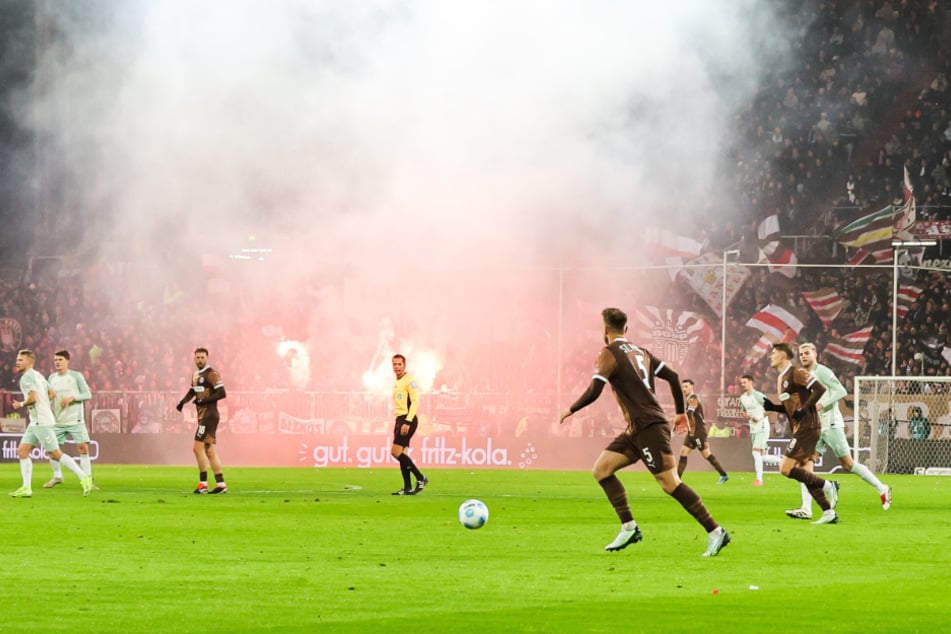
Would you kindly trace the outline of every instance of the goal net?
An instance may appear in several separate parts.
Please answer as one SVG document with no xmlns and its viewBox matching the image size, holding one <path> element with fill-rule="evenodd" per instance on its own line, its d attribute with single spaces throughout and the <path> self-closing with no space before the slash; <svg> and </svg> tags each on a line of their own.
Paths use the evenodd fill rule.
<svg viewBox="0 0 951 634">
<path fill-rule="evenodd" d="M 907 473 L 951 475 L 951 381 L 951 377 L 918 377 L 856 376 L 854 380 L 854 400 L 853 405 L 854 423 L 851 435 L 859 461 L 867 464 L 873 471 L 881 473 Z"/>
</svg>

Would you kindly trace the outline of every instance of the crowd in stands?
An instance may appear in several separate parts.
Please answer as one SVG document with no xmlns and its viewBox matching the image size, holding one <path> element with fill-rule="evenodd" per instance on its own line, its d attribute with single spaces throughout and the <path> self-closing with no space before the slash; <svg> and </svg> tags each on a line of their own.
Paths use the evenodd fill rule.
<svg viewBox="0 0 951 634">
<path fill-rule="evenodd" d="M 162 300 L 123 302 L 86 275 L 53 277 L 31 282 L 0 282 L 0 317 L 19 323 L 19 347 L 32 349 L 38 356 L 37 368 L 44 372 L 52 372 L 51 361 L 55 350 L 68 349 L 72 355 L 71 367 L 84 373 L 91 388 L 98 391 L 129 390 L 187 392 L 194 367 L 192 357 L 194 348 L 201 345 L 213 351 L 210 363 L 229 370 L 223 374 L 236 384 L 252 386 L 245 389 L 287 388 L 288 384 L 287 368 L 269 343 L 270 354 L 264 354 L 265 338 L 258 328 L 223 328 L 198 326 L 206 316 L 191 311 L 187 302 Z M 1 388 L 16 389 L 17 378 L 14 372 L 13 332 L 2 345 L 5 353 L 0 360 Z"/>
<path fill-rule="evenodd" d="M 790 3 L 789 4 L 788 48 L 796 62 L 767 77 L 759 93 L 736 117 L 737 144 L 727 168 L 733 179 L 733 195 L 746 221 L 734 224 L 714 218 L 698 224 L 698 238 L 711 253 L 742 246 L 742 262 L 757 262 L 757 226 L 765 218 L 776 214 L 785 236 L 812 236 L 804 240 L 785 239 L 802 264 L 832 264 L 842 268 L 801 268 L 793 283 L 765 268 L 752 268 L 751 277 L 730 305 L 725 350 L 715 341 L 703 348 L 704 357 L 683 370 L 696 381 L 698 394 L 719 394 L 721 353 L 725 359 L 727 391 L 735 390 L 739 376 L 747 372 L 761 377 L 760 388 L 768 388 L 773 378 L 764 359 L 751 366 L 744 362 L 759 332 L 746 327 L 746 320 L 768 303 L 791 307 L 806 322 L 796 341 L 815 343 L 820 353 L 830 341 L 869 325 L 874 326 L 862 367 L 827 355 L 819 359 L 837 372 L 850 392 L 854 374 L 891 375 L 893 270 L 889 267 L 849 268 L 846 250 L 831 239 L 833 229 L 866 214 L 903 201 L 902 184 L 906 165 L 914 188 L 919 220 L 951 221 L 951 42 L 945 10 L 934 0 Z M 951 317 L 951 282 L 948 271 L 917 268 L 903 272 L 901 283 L 923 287 L 923 293 L 898 323 L 896 374 L 904 375 L 949 376 L 951 343 L 947 325 Z M 833 287 L 847 302 L 845 310 L 827 328 L 803 299 L 802 291 Z M 690 288 L 681 284 L 678 304 L 718 321 Z M 951 245 L 945 244 L 930 250 L 946 259 Z"/>
<path fill-rule="evenodd" d="M 777 214 L 786 235 L 825 234 L 797 254 L 801 263 L 846 263 L 846 251 L 827 238 L 834 226 L 902 200 L 903 165 L 908 167 L 921 220 L 951 220 L 951 93 L 947 82 L 951 71 L 951 49 L 945 12 L 937 1 L 874 1 L 849 3 L 824 2 L 789 16 L 799 27 L 790 31 L 790 48 L 798 53 L 798 64 L 773 77 L 737 121 L 748 142 L 738 147 L 735 193 L 750 215 L 745 237 L 755 236 L 755 225 L 766 216 Z M 733 306 L 733 315 L 748 315 L 769 302 L 800 308 L 799 314 L 810 317 L 798 340 L 815 342 L 821 352 L 828 341 L 871 324 L 874 328 L 865 352 L 864 374 L 891 374 L 891 270 L 800 268 L 797 286 L 776 285 L 777 276 L 759 270 Z M 899 324 L 897 338 L 897 374 L 951 375 L 943 347 L 951 345 L 946 326 L 951 316 L 951 291 L 947 271 L 915 270 L 901 280 L 925 289 Z M 828 329 L 824 326 L 803 299 L 800 291 L 834 287 L 849 305 Z M 821 360 L 834 368 L 848 385 L 860 368 L 827 356 Z M 742 358 L 749 350 L 728 349 L 732 377 L 742 366 Z M 947 258 L 947 245 L 933 249 Z M 730 325 L 741 331 L 743 323 L 735 322 Z"/>
<path fill-rule="evenodd" d="M 944 10 L 933 0 L 837 2 L 831 0 L 814 5 L 791 3 L 789 42 L 797 63 L 766 80 L 761 91 L 737 118 L 737 127 L 743 141 L 737 145 L 734 194 L 753 222 L 775 213 L 781 217 L 785 234 L 805 234 L 824 215 L 831 221 L 852 218 L 871 205 L 885 206 L 901 196 L 902 166 L 908 164 L 925 218 L 937 213 L 951 219 L 951 96 L 948 85 L 951 63 Z M 828 218 L 828 209 L 845 208 L 837 217 Z"/>
<path fill-rule="evenodd" d="M 785 236 L 812 236 L 797 253 L 800 263 L 846 264 L 845 251 L 830 238 L 833 227 L 901 198 L 902 166 L 909 168 L 921 219 L 951 220 L 951 45 L 944 11 L 936 0 L 827 0 L 809 4 L 789 3 L 788 48 L 796 62 L 765 79 L 761 90 L 736 117 L 736 141 L 729 158 L 735 207 L 745 218 L 739 224 L 713 218 L 697 227 L 706 249 L 719 253 L 737 243 L 755 245 L 758 222 L 775 213 Z M 186 392 L 196 344 L 210 348 L 212 365 L 221 367 L 228 383 L 249 390 L 290 388 L 286 360 L 273 353 L 275 340 L 259 322 L 229 324 L 221 328 L 195 328 L 200 319 L 188 302 L 155 297 L 115 303 L 116 292 L 94 272 L 0 281 L 0 319 L 13 318 L 19 326 L 20 347 L 32 348 L 42 361 L 62 347 L 73 351 L 72 367 L 85 373 L 93 391 L 121 390 Z M 734 390 L 740 375 L 750 372 L 761 376 L 760 390 L 769 391 L 771 376 L 763 359 L 752 367 L 744 363 L 757 334 L 745 326 L 746 320 L 768 302 L 794 307 L 807 322 L 797 339 L 817 344 L 821 361 L 833 367 L 850 390 L 853 374 L 891 374 L 892 268 L 801 268 L 793 281 L 754 267 L 750 278 L 730 306 L 725 349 L 721 352 L 718 340 L 702 346 L 683 373 L 696 381 L 699 394 L 719 393 L 721 353 L 726 361 L 726 387 Z M 910 276 L 924 291 L 902 319 L 897 330 L 897 374 L 943 376 L 951 374 L 946 347 L 951 348 L 951 283 L 948 271 L 911 269 Z M 463 391 L 477 385 L 479 391 L 533 390 L 538 401 L 556 397 L 547 371 L 536 384 L 513 381 L 513 377 L 535 376 L 522 353 L 511 359 L 493 350 L 485 368 L 466 374 L 448 360 L 436 384 Z M 563 360 L 538 355 L 535 364 L 563 363 L 563 400 L 573 398 L 590 376 L 593 343 L 586 337 L 566 340 Z M 862 368 L 821 354 L 827 342 L 867 325 L 874 326 Z M 828 328 L 804 301 L 802 290 L 833 287 L 849 304 Z M 0 389 L 16 390 L 12 325 L 0 326 Z M 346 358 L 332 358 L 340 389 L 357 384 L 375 343 L 371 335 L 367 355 L 348 367 Z M 710 309 L 682 284 L 672 300 L 717 322 Z M 327 388 L 325 380 L 314 380 L 308 389 Z M 935 247 L 946 257 L 951 244 Z M 196 331 L 209 333 L 195 342 Z M 307 311 L 306 302 L 294 310 Z"/>
</svg>

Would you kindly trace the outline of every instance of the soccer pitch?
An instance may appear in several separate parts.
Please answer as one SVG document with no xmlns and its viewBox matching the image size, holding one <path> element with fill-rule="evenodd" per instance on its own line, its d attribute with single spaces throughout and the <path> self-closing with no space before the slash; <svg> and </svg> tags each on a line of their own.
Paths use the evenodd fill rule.
<svg viewBox="0 0 951 634">
<path fill-rule="evenodd" d="M 602 551 L 620 527 L 608 502 L 589 473 L 580 472 L 481 470 L 426 470 L 432 484 L 418 497 L 391 497 L 400 484 L 399 470 L 227 468 L 229 492 L 222 496 L 193 496 L 195 468 L 96 466 L 97 490 L 85 499 L 75 478 L 49 491 L 40 487 L 49 470 L 37 463 L 33 499 L 4 499 L 4 631 L 18 632 L 63 631 L 122 632 L 289 632 L 323 630 L 337 632 L 749 632 L 780 628 L 844 632 L 945 632 L 951 620 L 951 478 L 903 476 L 883 478 L 895 490 L 892 510 L 882 511 L 874 491 L 855 476 L 839 474 L 841 524 L 818 526 L 783 515 L 800 500 L 797 485 L 777 475 L 768 475 L 764 488 L 750 487 L 751 474 L 734 473 L 726 485 L 715 485 L 715 472 L 687 472 L 684 479 L 699 492 L 716 519 L 730 531 L 734 541 L 715 558 L 701 558 L 707 539 L 701 527 L 643 471 L 621 472 L 645 540 L 615 554 Z M 456 519 L 457 507 L 468 498 L 480 498 L 490 507 L 490 522 L 481 530 L 465 530 Z M 18 487 L 19 474 L 8 468 L 7 489 Z"/>
</svg>

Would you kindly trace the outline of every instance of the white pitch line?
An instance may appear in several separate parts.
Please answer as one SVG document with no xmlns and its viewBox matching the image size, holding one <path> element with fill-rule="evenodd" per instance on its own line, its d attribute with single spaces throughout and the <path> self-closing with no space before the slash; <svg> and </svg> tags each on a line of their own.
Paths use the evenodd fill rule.
<svg viewBox="0 0 951 634">
<path fill-rule="evenodd" d="M 264 490 L 238 489 L 230 487 L 228 491 L 225 495 L 244 494 L 306 494 L 357 491 L 364 489 L 359 485 L 344 485 L 340 489 L 299 489 L 277 490 Z M 137 488 L 133 490 L 101 490 L 92 494 L 91 498 L 113 495 L 133 494 L 142 492 L 153 493 L 159 493 L 178 494 L 191 493 L 184 489 L 154 488 Z"/>
</svg>

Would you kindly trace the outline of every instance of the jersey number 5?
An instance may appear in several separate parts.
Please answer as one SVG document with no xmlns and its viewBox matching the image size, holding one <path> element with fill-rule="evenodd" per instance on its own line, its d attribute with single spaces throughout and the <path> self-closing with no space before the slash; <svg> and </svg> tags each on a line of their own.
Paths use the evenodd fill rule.
<svg viewBox="0 0 951 634">
<path fill-rule="evenodd" d="M 643 353 L 639 350 L 630 354 L 629 358 L 632 362 L 638 375 L 649 391 L 650 389 L 650 383 L 648 373 L 645 363 L 645 359 Z"/>
</svg>

